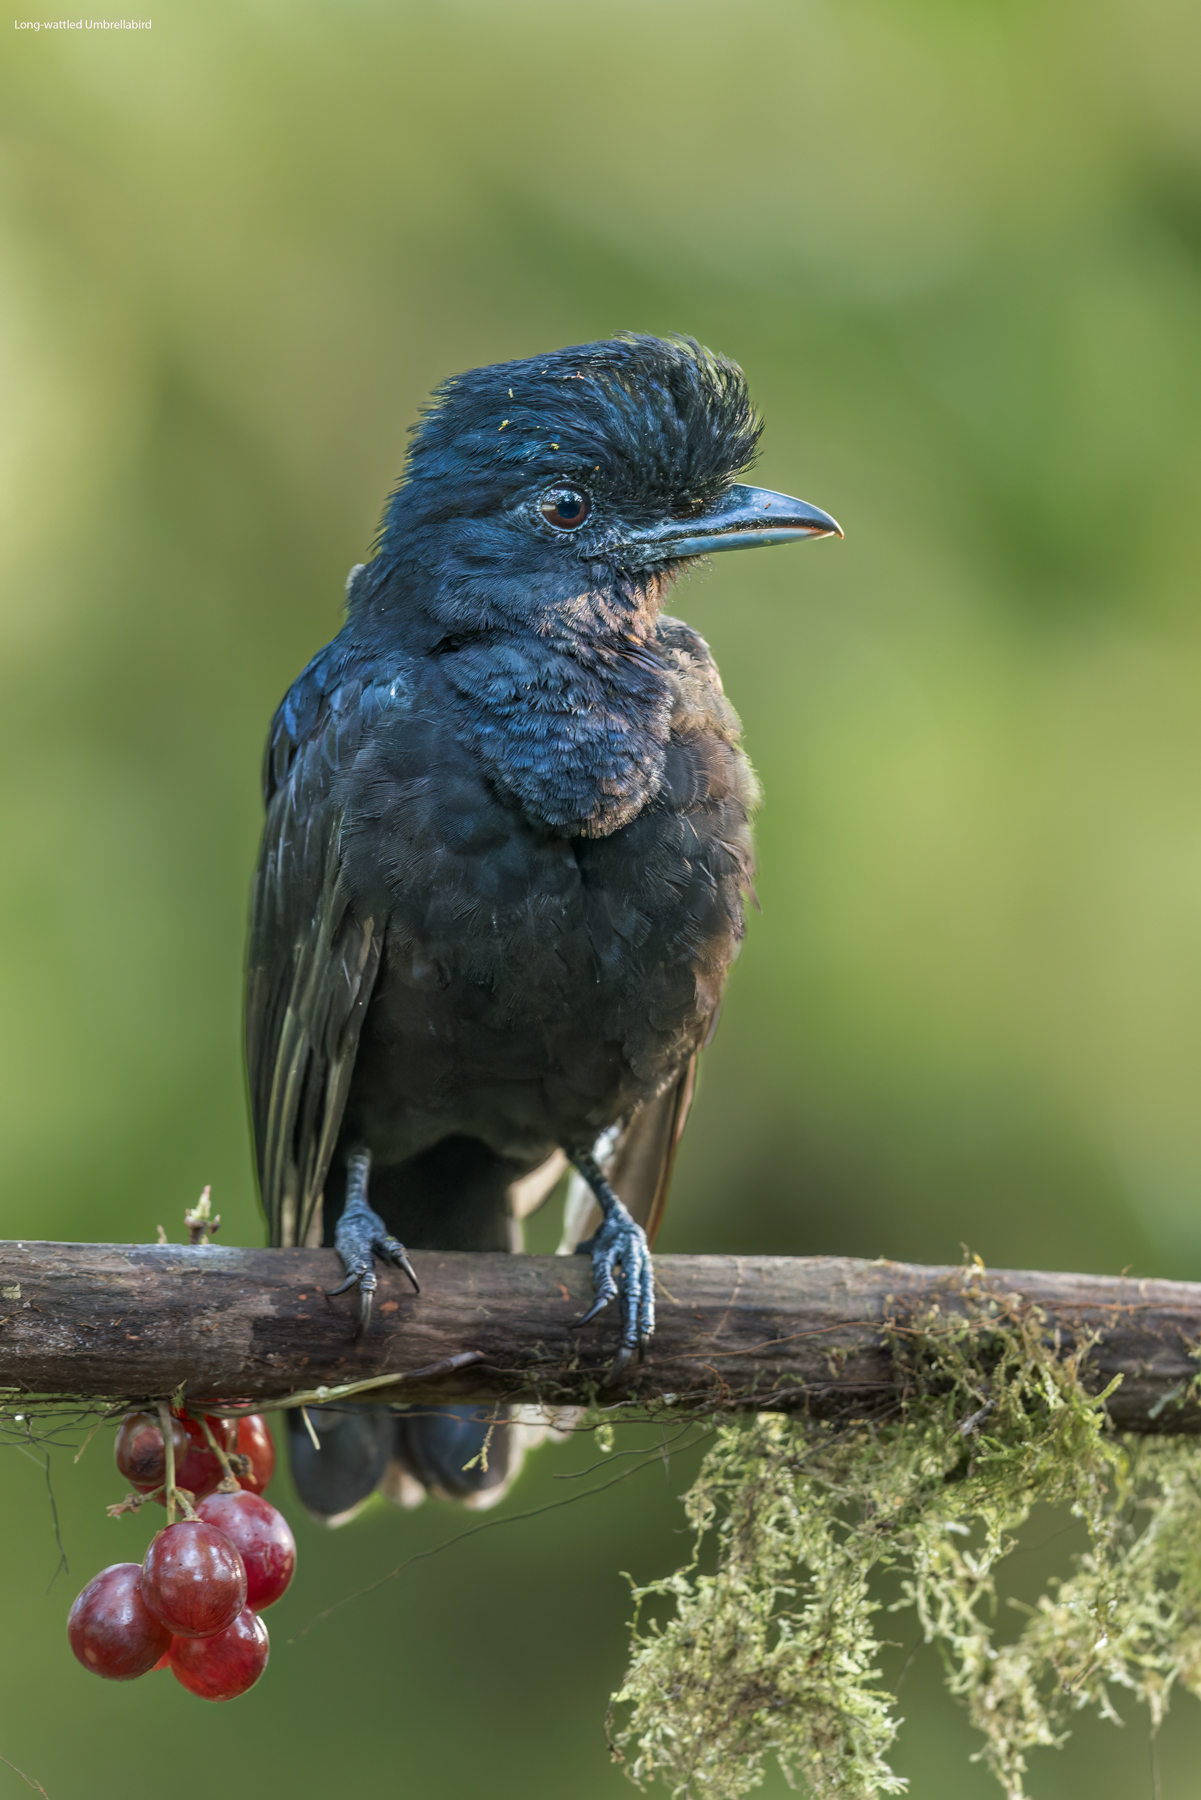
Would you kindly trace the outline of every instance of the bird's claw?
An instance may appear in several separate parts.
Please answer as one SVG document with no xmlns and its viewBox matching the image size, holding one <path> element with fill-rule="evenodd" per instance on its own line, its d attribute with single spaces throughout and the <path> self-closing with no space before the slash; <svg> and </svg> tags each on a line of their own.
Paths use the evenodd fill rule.
<svg viewBox="0 0 1201 1800">
<path fill-rule="evenodd" d="M 577 1248 L 591 1255 L 595 1299 L 590 1307 L 575 1323 L 578 1329 L 594 1320 L 615 1297 L 621 1301 L 621 1330 L 618 1353 L 603 1385 L 612 1386 L 626 1370 L 636 1350 L 641 1358 L 655 1327 L 653 1270 L 649 1246 L 643 1229 L 620 1202 L 609 1204 L 604 1220 L 594 1235 Z M 620 1264 L 620 1282 L 615 1272 Z"/>
<path fill-rule="evenodd" d="M 361 1206 L 343 1213 L 335 1230 L 335 1247 L 347 1271 L 346 1278 L 338 1287 L 327 1291 L 328 1297 L 336 1297 L 357 1286 L 359 1291 L 359 1311 L 355 1335 L 362 1336 L 368 1328 L 378 1282 L 374 1267 L 376 1258 L 402 1270 L 410 1281 L 415 1292 L 420 1292 L 420 1287 L 404 1246 L 388 1232 L 382 1219 L 367 1207 Z"/>
</svg>

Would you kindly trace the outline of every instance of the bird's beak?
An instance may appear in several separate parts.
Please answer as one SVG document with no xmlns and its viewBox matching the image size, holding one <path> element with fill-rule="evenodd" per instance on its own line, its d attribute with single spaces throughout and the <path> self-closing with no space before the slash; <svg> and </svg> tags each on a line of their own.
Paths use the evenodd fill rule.
<svg viewBox="0 0 1201 1800">
<path fill-rule="evenodd" d="M 764 546 L 829 535 L 844 536 L 836 520 L 820 509 L 787 495 L 743 485 L 733 485 L 704 513 L 682 520 L 665 520 L 630 534 L 617 548 L 617 554 L 643 565 L 718 552 Z"/>
</svg>

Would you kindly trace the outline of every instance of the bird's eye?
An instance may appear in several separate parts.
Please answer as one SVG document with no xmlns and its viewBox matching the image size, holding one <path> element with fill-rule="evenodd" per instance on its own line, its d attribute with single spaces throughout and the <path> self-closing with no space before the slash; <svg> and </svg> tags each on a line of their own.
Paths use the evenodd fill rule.
<svg viewBox="0 0 1201 1800">
<path fill-rule="evenodd" d="M 579 489 L 568 487 L 556 487 L 549 490 L 543 495 L 540 505 L 542 516 L 553 526 L 561 530 L 575 530 L 586 520 L 591 510 L 591 504 L 587 495 Z"/>
</svg>

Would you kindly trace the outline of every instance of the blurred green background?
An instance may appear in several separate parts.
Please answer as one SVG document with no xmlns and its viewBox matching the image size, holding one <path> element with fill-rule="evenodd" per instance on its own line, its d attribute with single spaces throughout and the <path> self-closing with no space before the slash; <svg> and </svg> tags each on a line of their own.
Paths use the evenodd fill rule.
<svg viewBox="0 0 1201 1800">
<path fill-rule="evenodd" d="M 238 1010 L 245 899 L 259 825 L 257 770 L 266 723 L 287 682 L 336 627 L 345 570 L 364 554 L 421 397 L 447 372 L 631 328 L 687 331 L 741 361 L 768 422 L 760 478 L 834 511 L 847 541 L 717 562 L 684 582 L 675 606 L 711 639 L 765 785 L 759 896 L 681 1162 L 663 1247 L 958 1260 L 963 1242 L 991 1263 L 1201 1277 L 1201 620 L 1198 615 L 1201 331 L 1201 14 L 1180 0 L 598 0 L 574 7 L 537 0 L 167 0 L 147 32 L 12 33 L 2 59 L 0 689 L 3 1236 L 147 1240 L 212 1181 L 228 1241 L 259 1241 L 243 1104 Z M 100 1440 L 80 1465 L 51 1461 L 71 1571 L 45 1596 L 56 1558 L 42 1472 L 14 1450 L 0 1460 L 6 1507 L 0 1749 L 58 1799 L 243 1790 L 608 1797 L 631 1791 L 605 1758 L 602 1714 L 623 1662 L 624 1568 L 645 1579 L 682 1554 L 679 1456 L 604 1494 L 436 1556 L 290 1645 L 309 1616 L 469 1520 L 445 1507 L 375 1512 L 339 1536 L 303 1526 L 300 1583 L 273 1617 L 273 1667 L 253 1698 L 207 1709 L 165 1678 L 103 1687 L 72 1663 L 61 1632 L 70 1596 L 104 1561 L 140 1556 L 146 1524 L 102 1517 L 119 1486 Z M 1201 1708 L 1181 1696 L 1151 1765 L 1145 1719 L 1081 1729 L 1066 1750 L 1033 1759 L 1039 1796 L 1179 1800 L 1196 1794 Z M 897 1766 L 929 1800 L 995 1794 L 926 1653 L 907 1676 Z M 555 1479 L 600 1459 L 590 1442 L 538 1458 L 505 1508 L 514 1513 L 589 1486 Z"/>
</svg>

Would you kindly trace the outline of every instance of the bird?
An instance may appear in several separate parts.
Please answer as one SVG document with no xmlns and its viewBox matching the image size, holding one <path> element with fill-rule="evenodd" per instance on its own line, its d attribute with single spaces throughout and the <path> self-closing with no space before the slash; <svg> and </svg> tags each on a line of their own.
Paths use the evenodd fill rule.
<svg viewBox="0 0 1201 1800">
<path fill-rule="evenodd" d="M 357 1331 L 369 1331 L 377 1262 L 400 1268 L 417 1289 L 420 1250 L 519 1248 L 517 1220 L 571 1170 L 566 1248 L 590 1255 L 594 1297 L 583 1326 L 617 1302 L 613 1383 L 654 1334 L 651 1249 L 695 1084 L 698 1054 L 712 1037 L 752 891 L 754 775 L 707 643 L 663 608 L 678 575 L 707 555 L 842 534 L 833 516 L 801 500 L 743 482 L 763 433 L 741 368 L 686 336 L 619 335 L 470 371 L 444 381 L 420 416 L 368 560 L 350 571 L 343 627 L 296 678 L 274 716 L 264 758 L 265 829 L 253 888 L 246 979 L 246 1049 L 258 1182 L 273 1244 L 332 1244 L 357 1295 Z M 302 1503 L 329 1524 L 349 1519 L 377 1490 L 408 1501 L 430 1492 L 485 1506 L 503 1494 L 520 1460 L 523 1427 L 479 1408 L 445 1406 L 422 1412 L 350 1406 L 289 1417 L 293 1472 Z"/>
</svg>

